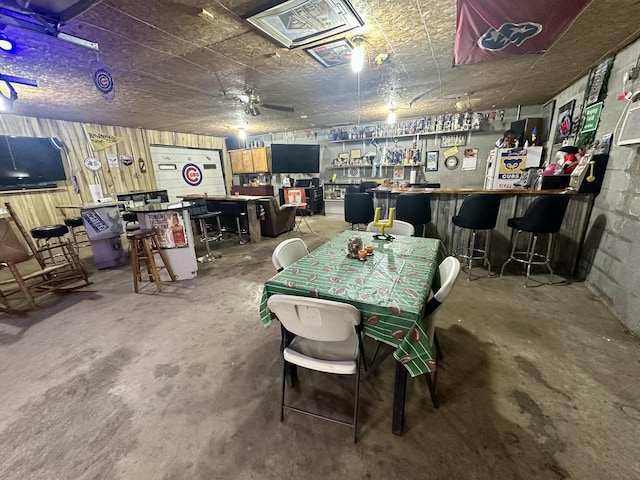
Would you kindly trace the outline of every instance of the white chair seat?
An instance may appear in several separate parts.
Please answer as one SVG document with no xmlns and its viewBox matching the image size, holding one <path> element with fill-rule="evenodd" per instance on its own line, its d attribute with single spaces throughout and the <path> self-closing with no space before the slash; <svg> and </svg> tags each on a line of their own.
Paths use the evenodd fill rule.
<svg viewBox="0 0 640 480">
<path fill-rule="evenodd" d="M 413 236 L 415 233 L 415 229 L 413 225 L 407 222 L 402 221 L 398 220 L 394 220 L 392 227 L 385 228 L 385 233 L 395 235 Z M 380 228 L 374 225 L 371 221 L 367 226 L 367 231 L 380 233 Z M 381 220 L 381 222 L 386 222 L 389 220 Z"/>
<path fill-rule="evenodd" d="M 320 342 L 297 336 L 283 352 L 285 361 L 295 364 L 301 367 L 328 373 L 341 374 L 355 374 L 357 369 L 358 343 L 358 337 L 351 337 L 345 341 L 333 342 Z"/>
</svg>

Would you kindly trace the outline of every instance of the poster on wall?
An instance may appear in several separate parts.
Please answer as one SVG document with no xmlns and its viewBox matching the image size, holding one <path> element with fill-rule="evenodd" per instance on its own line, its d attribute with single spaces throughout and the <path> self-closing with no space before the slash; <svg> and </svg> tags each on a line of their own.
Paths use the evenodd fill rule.
<svg viewBox="0 0 640 480">
<path fill-rule="evenodd" d="M 393 169 L 393 180 L 404 180 L 404 168 L 400 166 L 395 166 Z"/>
<path fill-rule="evenodd" d="M 427 172 L 432 171 L 437 171 L 438 169 L 438 161 L 439 151 L 431 151 L 426 153 L 425 171 Z"/>
<path fill-rule="evenodd" d="M 477 169 L 477 165 L 478 149 L 476 148 L 469 148 L 465 149 L 463 155 L 462 170 L 466 170 L 468 171 Z"/>
<path fill-rule="evenodd" d="M 117 154 L 115 154 L 107 153 L 106 156 L 109 168 L 119 168 L 118 158 Z"/>
</svg>

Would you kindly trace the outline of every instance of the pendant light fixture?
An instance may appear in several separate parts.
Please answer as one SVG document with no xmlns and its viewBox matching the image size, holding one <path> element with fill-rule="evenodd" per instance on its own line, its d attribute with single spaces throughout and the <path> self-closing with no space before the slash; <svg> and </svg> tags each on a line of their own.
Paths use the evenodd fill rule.
<svg viewBox="0 0 640 480">
<path fill-rule="evenodd" d="M 352 41 L 355 45 L 352 52 L 351 59 L 351 65 L 353 73 L 359 73 L 362 69 L 364 65 L 364 55 L 365 57 L 364 47 L 362 44 L 365 40 L 364 36 L 359 35 L 353 37 Z"/>
<path fill-rule="evenodd" d="M 397 118 L 396 111 L 398 107 L 397 107 L 393 101 L 391 101 L 388 107 L 389 113 L 387 117 L 387 124 L 393 124 L 395 123 Z"/>
</svg>

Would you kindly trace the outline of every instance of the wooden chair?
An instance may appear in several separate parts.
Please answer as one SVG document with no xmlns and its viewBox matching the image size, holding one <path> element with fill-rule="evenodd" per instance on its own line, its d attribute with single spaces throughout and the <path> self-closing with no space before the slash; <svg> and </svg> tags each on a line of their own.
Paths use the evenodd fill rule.
<svg viewBox="0 0 640 480">
<path fill-rule="evenodd" d="M 0 311 L 15 313 L 23 313 L 37 308 L 36 300 L 45 295 L 77 289 L 90 284 L 88 277 L 70 241 L 66 238 L 59 242 L 48 244 L 38 248 L 30 237 L 9 203 L 4 204 L 10 215 L 0 218 Z M 55 264 L 51 262 L 50 258 L 56 258 Z"/>
</svg>

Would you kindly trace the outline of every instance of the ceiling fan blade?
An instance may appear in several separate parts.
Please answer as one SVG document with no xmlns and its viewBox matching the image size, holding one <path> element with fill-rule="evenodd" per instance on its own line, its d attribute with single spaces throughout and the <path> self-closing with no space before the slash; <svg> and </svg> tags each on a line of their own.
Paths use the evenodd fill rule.
<svg viewBox="0 0 640 480">
<path fill-rule="evenodd" d="M 265 108 L 282 111 L 289 112 L 293 112 L 296 110 L 292 107 L 276 105 L 261 103 L 260 105 Z"/>
</svg>

